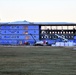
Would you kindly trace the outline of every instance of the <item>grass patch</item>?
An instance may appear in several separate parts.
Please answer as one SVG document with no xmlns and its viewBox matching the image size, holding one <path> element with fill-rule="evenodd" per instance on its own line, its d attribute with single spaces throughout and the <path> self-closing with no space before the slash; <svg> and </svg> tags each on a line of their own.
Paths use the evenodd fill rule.
<svg viewBox="0 0 76 75">
<path fill-rule="evenodd" d="M 23 46 L 25 47 L 0 47 L 0 75 L 76 75 L 76 51 L 72 48 L 56 47 L 44 47 L 46 46 L 42 47 L 27 47 Z"/>
</svg>

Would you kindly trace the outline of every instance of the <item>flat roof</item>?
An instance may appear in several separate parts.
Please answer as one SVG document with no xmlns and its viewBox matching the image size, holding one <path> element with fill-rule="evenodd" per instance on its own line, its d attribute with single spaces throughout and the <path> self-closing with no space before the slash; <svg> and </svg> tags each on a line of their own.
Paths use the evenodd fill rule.
<svg viewBox="0 0 76 75">
<path fill-rule="evenodd" d="M 76 25 L 75 23 L 65 22 L 29 22 L 25 20 L 24 21 L 20 21 L 10 22 L 1 22 L 0 25 L 34 25 L 47 26 L 60 26 L 65 25 L 66 26 L 71 25 L 69 26 L 73 25 L 71 26 Z"/>
</svg>

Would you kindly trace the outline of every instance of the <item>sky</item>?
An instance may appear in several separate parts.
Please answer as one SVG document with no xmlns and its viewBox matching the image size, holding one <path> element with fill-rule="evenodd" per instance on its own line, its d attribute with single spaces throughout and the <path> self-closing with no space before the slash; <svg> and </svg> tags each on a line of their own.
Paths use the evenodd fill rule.
<svg viewBox="0 0 76 75">
<path fill-rule="evenodd" d="M 75 22 L 76 24 L 76 0 L 0 0 L 0 22 L 6 22 L 19 21 L 26 20 L 30 22 Z"/>
</svg>

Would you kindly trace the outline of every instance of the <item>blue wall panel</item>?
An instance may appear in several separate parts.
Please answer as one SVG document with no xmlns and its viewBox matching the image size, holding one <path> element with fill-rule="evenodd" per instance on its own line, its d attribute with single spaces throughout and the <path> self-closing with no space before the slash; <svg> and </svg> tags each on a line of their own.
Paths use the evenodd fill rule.
<svg viewBox="0 0 76 75">
<path fill-rule="evenodd" d="M 23 26 L 16 26 L 12 25 L 11 27 L 11 25 L 9 26 L 5 25 L 7 26 L 1 26 L 1 29 L 23 29 L 25 27 Z"/>
<path fill-rule="evenodd" d="M 20 30 L 16 29 L 18 30 L 12 29 L 14 30 L 9 29 L 11 30 L 7 29 L 9 30 L 2 30 L 1 33 L 2 34 L 39 34 L 39 30 L 33 29 L 35 30 L 31 29 L 33 30 Z M 28 33 L 26 33 L 26 32 L 27 32 Z"/>
<path fill-rule="evenodd" d="M 34 26 L 36 25 L 32 26 L 28 26 L 28 29 L 39 29 L 39 26 Z"/>
<path fill-rule="evenodd" d="M 9 25 L 7 24 L 7 25 L 2 25 L 0 26 L 0 36 L 2 37 L 0 38 L 0 44 L 20 44 L 21 41 L 23 43 L 27 41 L 31 43 L 34 43 L 35 42 L 35 40 L 37 41 L 37 40 L 39 40 L 39 26 L 38 25 L 35 26 L 35 25 L 32 24 L 32 25 L 26 24 L 26 25 L 24 25 L 22 24 L 22 25 L 19 24 L 19 25 L 15 25 L 14 24 L 12 25 L 11 24 Z M 33 37 L 30 34 L 32 34 L 33 35 Z M 33 38 L 34 37 L 34 39 Z M 36 39 L 34 40 L 34 39 Z"/>
<path fill-rule="evenodd" d="M 0 44 L 5 44 L 3 45 L 8 44 L 6 45 L 11 44 L 17 44 L 17 40 L 0 40 Z"/>
<path fill-rule="evenodd" d="M 0 27 L 2 29 L 25 29 L 27 26 L 27 29 L 39 29 L 39 26 L 38 25 L 34 26 L 36 25 L 30 25 L 26 24 L 28 25 L 19 25 L 21 26 L 17 25 L 14 25 L 10 26 L 12 25 L 7 26 L 9 25 L 3 26 Z"/>
<path fill-rule="evenodd" d="M 28 30 L 28 34 L 39 34 L 39 30 Z"/>
<path fill-rule="evenodd" d="M 30 39 L 28 40 L 33 39 L 34 36 L 35 39 L 39 39 L 39 35 L 33 35 L 33 37 L 30 35 L 4 35 L 3 34 L 2 39 L 26 39 L 24 40 Z"/>
<path fill-rule="evenodd" d="M 76 39 L 76 36 L 74 36 L 74 39 Z"/>
</svg>

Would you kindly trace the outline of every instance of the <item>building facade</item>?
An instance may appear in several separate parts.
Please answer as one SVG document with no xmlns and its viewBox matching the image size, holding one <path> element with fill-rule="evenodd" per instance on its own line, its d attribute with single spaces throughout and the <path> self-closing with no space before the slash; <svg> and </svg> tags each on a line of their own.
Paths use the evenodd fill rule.
<svg viewBox="0 0 76 75">
<path fill-rule="evenodd" d="M 5 45 L 17 45 L 21 44 L 19 45 L 24 44 L 27 42 L 30 42 L 28 43 L 33 44 L 35 41 L 36 40 L 37 42 L 39 39 L 39 26 L 34 24 L 1 24 L 0 27 L 0 44 Z M 34 40 L 34 39 L 35 39 L 35 40 Z"/>
<path fill-rule="evenodd" d="M 68 42 L 69 41 L 75 42 L 76 36 L 76 24 L 45 24 L 47 25 L 43 24 L 45 25 L 41 25 L 40 38 L 42 40 L 48 40 L 48 42 L 52 44 L 52 43 L 59 42 L 66 42 L 66 38 Z"/>
<path fill-rule="evenodd" d="M 66 41 L 71 41 L 76 43 L 76 29 L 75 31 L 76 27 L 76 24 L 66 24 L 68 23 L 62 24 L 64 23 L 59 24 L 55 24 L 49 23 L 50 24 L 40 23 L 29 23 L 23 22 L 25 23 L 21 22 L 19 24 L 19 22 L 17 23 L 1 23 L 0 26 L 0 44 L 3 45 L 22 45 L 26 43 L 27 42 L 31 43 L 29 44 L 32 45 L 37 41 L 42 41 L 47 40 L 49 44 L 52 44 L 58 42 L 64 42 L 65 40 L 66 39 L 68 40 Z"/>
</svg>

